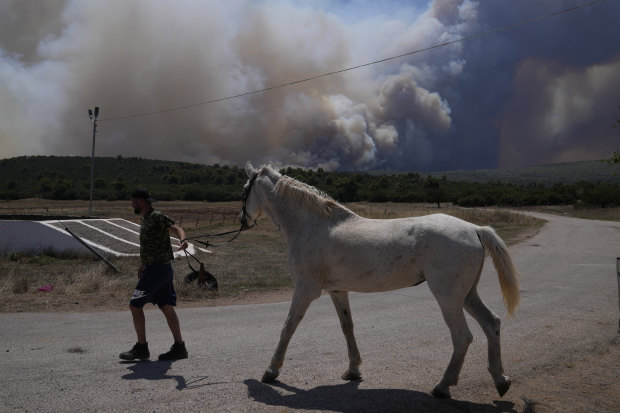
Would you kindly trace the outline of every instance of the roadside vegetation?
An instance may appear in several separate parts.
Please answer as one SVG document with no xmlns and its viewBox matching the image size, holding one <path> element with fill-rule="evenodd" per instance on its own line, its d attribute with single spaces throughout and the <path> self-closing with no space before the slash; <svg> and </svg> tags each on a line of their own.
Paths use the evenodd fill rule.
<svg viewBox="0 0 620 413">
<path fill-rule="evenodd" d="M 109 258 L 122 273 L 116 274 L 95 257 L 74 257 L 49 252 L 41 254 L 12 254 L 0 257 L 0 312 L 61 310 L 65 311 L 98 311 L 103 309 L 118 310 L 125 309 L 136 282 L 138 257 Z M 241 234 L 234 242 L 218 248 L 211 248 L 212 254 L 201 253 L 198 258 L 205 263 L 206 269 L 218 278 L 219 292 L 214 292 L 202 289 L 194 282 L 186 285 L 183 278 L 191 272 L 185 259 L 174 260 L 175 284 L 180 306 L 205 305 L 211 306 L 243 302 L 250 297 L 259 297 L 276 292 L 289 292 L 293 286 L 286 269 L 287 247 L 276 227 L 267 219 L 262 219 L 256 227 Z M 438 212 L 450 214 L 480 225 L 492 225 L 509 245 L 534 235 L 545 222 L 521 214 L 500 210 L 469 209 L 446 205 L 439 209 L 434 204 L 370 203 L 353 203 L 346 205 L 361 216 L 383 219 L 425 215 Z M 157 206 L 178 221 L 180 216 L 185 219 L 188 236 L 197 237 L 238 228 L 236 217 L 241 205 L 235 202 L 210 205 L 200 202 L 166 202 Z M 108 202 L 105 216 L 136 220 L 126 202 Z M 48 208 L 72 209 L 67 202 L 62 202 L 62 208 L 53 201 L 44 201 Z M 235 211 L 235 214 L 213 215 L 205 212 L 208 208 L 217 211 Z M 53 286 L 53 291 L 38 291 L 41 287 Z M 35 200 L 23 201 L 34 209 Z M 11 205 L 19 209 L 18 201 L 11 201 Z M 199 216 L 191 216 L 189 211 L 198 211 Z M 82 201 L 74 209 L 85 207 Z"/>
</svg>

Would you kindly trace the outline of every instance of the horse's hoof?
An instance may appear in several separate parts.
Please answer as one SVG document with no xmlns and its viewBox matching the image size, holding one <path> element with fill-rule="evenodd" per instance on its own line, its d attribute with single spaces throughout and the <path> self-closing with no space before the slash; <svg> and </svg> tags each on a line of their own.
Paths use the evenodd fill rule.
<svg viewBox="0 0 620 413">
<path fill-rule="evenodd" d="M 261 380 L 264 383 L 273 383 L 279 375 L 279 373 L 277 372 L 273 372 L 273 371 L 269 369 L 267 370 L 266 370 Z"/>
<path fill-rule="evenodd" d="M 358 371 L 354 371 L 348 370 L 341 376 L 343 380 L 355 381 L 356 380 L 361 380 L 361 373 Z"/>
<path fill-rule="evenodd" d="M 448 389 L 444 389 L 439 386 L 441 385 L 437 385 L 433 390 L 431 394 L 432 394 L 433 397 L 443 399 L 451 399 L 451 395 Z"/>
<path fill-rule="evenodd" d="M 507 377 L 505 377 L 500 381 L 495 383 L 496 388 L 500 397 L 502 397 L 506 394 L 509 389 L 511 385 L 511 379 Z"/>
</svg>

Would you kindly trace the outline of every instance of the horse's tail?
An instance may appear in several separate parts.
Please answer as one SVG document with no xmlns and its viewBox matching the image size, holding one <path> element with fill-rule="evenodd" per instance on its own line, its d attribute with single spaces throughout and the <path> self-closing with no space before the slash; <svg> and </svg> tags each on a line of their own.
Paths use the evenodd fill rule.
<svg viewBox="0 0 620 413">
<path fill-rule="evenodd" d="M 497 272 L 504 301 L 509 316 L 513 314 L 519 304 L 520 299 L 518 275 L 517 271 L 508 252 L 506 245 L 491 227 L 478 227 L 476 230 L 479 238 L 483 246 L 492 258 Z"/>
</svg>

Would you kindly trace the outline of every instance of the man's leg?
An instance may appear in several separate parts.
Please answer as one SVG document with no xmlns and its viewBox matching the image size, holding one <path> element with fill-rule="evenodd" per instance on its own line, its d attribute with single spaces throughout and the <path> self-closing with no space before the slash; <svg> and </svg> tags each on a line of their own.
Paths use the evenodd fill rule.
<svg viewBox="0 0 620 413">
<path fill-rule="evenodd" d="M 129 307 L 132 314 L 133 321 L 137 336 L 138 341 L 131 350 L 120 354 L 120 358 L 124 360 L 133 360 L 137 359 L 142 360 L 148 359 L 150 356 L 146 340 L 145 325 L 145 316 L 142 308 L 130 304 Z"/>
<path fill-rule="evenodd" d="M 137 341 L 142 344 L 146 343 L 146 336 L 145 317 L 144 312 L 142 307 L 137 307 L 130 304 L 129 306 L 131 311 L 134 325 L 137 336 Z"/>
<path fill-rule="evenodd" d="M 173 306 L 169 304 L 160 307 L 165 316 L 169 327 L 173 335 L 174 343 L 170 350 L 166 353 L 159 355 L 159 360 L 173 360 L 184 359 L 188 357 L 188 352 L 182 339 L 179 320 Z"/>
<path fill-rule="evenodd" d="M 168 304 L 161 307 L 161 310 L 165 316 L 169 327 L 175 341 L 179 343 L 183 341 L 180 328 L 180 323 L 177 315 L 175 309 L 174 311 L 174 306 Z"/>
</svg>

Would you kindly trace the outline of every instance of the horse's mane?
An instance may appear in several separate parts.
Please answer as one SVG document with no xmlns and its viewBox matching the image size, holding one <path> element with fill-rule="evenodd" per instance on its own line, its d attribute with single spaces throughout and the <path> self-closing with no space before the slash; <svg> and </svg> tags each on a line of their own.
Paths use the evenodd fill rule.
<svg viewBox="0 0 620 413">
<path fill-rule="evenodd" d="M 332 216 L 336 210 L 351 212 L 348 209 L 333 199 L 327 194 L 314 187 L 299 181 L 291 177 L 283 175 L 277 182 L 274 189 L 276 195 L 287 198 L 308 209 L 327 217 Z"/>
</svg>

